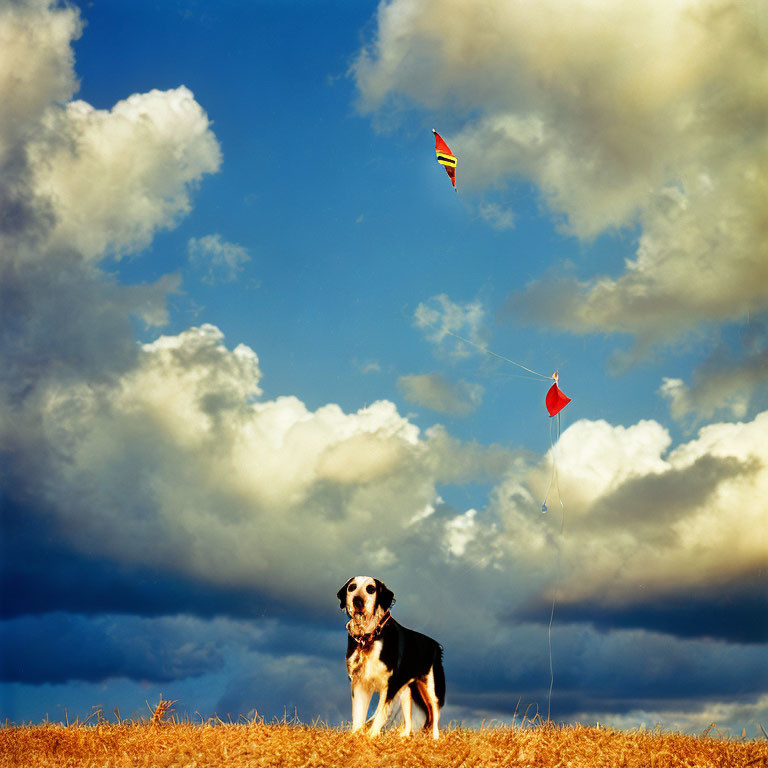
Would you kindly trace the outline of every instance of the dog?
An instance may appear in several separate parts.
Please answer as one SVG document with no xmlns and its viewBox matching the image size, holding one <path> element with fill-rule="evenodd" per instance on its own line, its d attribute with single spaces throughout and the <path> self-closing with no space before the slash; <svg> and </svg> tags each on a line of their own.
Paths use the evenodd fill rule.
<svg viewBox="0 0 768 768">
<path fill-rule="evenodd" d="M 349 614 L 346 660 L 351 687 L 352 707 L 352 732 L 360 731 L 364 726 L 372 695 L 378 692 L 378 704 L 372 719 L 369 736 L 377 736 L 387 722 L 394 700 L 399 697 L 404 720 L 402 738 L 412 734 L 412 702 L 426 714 L 425 730 L 431 730 L 433 739 L 438 739 L 440 710 L 445 700 L 445 680 L 442 660 L 443 649 L 434 639 L 400 625 L 391 615 L 390 610 L 395 601 L 394 593 L 379 580 L 368 576 L 358 576 L 348 580 L 337 593 L 341 608 Z"/>
</svg>

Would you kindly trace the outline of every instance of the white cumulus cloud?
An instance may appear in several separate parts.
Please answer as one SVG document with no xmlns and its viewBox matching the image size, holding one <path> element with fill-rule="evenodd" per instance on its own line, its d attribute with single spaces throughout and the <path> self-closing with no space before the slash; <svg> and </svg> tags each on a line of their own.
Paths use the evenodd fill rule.
<svg viewBox="0 0 768 768">
<path fill-rule="evenodd" d="M 55 243 L 75 248 L 88 259 L 100 258 L 106 253 L 122 254 L 146 247 L 157 230 L 172 226 L 181 215 L 189 211 L 191 190 L 204 173 L 216 172 L 220 163 L 220 151 L 206 115 L 187 87 L 181 86 L 173 90 L 135 94 L 118 103 L 110 110 L 97 110 L 82 101 L 73 101 L 60 108 L 51 106 L 45 116 L 46 141 L 31 143 L 29 150 L 35 191 L 51 203 L 57 221 L 51 237 Z"/>
<path fill-rule="evenodd" d="M 423 435 L 387 401 L 379 401 L 352 414 L 331 403 L 312 412 L 296 397 L 260 400 L 261 371 L 256 354 L 243 344 L 228 350 L 219 329 L 207 324 L 142 346 L 137 365 L 110 386 L 85 382 L 52 386 L 40 395 L 41 431 L 51 450 L 47 487 L 55 494 L 57 514 L 70 521 L 73 548 L 98 546 L 111 557 L 123 562 L 165 567 L 215 584 L 248 587 L 307 600 L 306 581 L 315 579 L 319 567 L 332 562 L 350 572 L 380 558 L 382 540 L 393 553 L 410 536 L 409 525 L 436 497 L 436 482 L 464 482 L 485 476 L 500 477 L 512 457 L 505 450 L 487 451 L 449 441 L 439 433 Z"/>
<path fill-rule="evenodd" d="M 752 422 L 709 424 L 695 439 L 672 448 L 668 431 L 654 421 L 643 421 L 628 428 L 582 420 L 567 429 L 554 449 L 558 493 L 564 504 L 564 535 L 557 535 L 561 512 L 557 504 L 549 503 L 550 514 L 533 517 L 529 511 L 537 499 L 543 498 L 550 481 L 552 452 L 546 465 L 514 474 L 496 489 L 496 506 L 512 556 L 539 569 L 543 552 L 561 547 L 565 574 L 560 589 L 563 600 L 608 605 L 681 593 L 689 589 L 726 583 L 742 577 L 753 577 L 768 565 L 768 545 L 762 500 L 768 492 L 768 449 L 763 438 L 768 425 L 768 413 L 761 413 Z"/>
<path fill-rule="evenodd" d="M 613 228 L 640 224 L 639 248 L 619 275 L 533 282 L 514 302 L 527 318 L 583 333 L 626 332 L 646 343 L 666 342 L 705 322 L 723 322 L 768 308 L 768 196 L 768 136 L 764 116 L 768 108 L 768 81 L 759 75 L 768 59 L 768 11 L 762 1 L 705 0 L 573 3 L 557 0 L 533 4 L 520 0 L 492 0 L 481 7 L 458 0 L 393 0 L 379 4 L 375 37 L 359 54 L 354 69 L 363 109 L 383 115 L 394 106 L 419 108 L 443 116 L 455 126 L 451 145 L 461 157 L 463 187 L 488 188 L 521 176 L 535 182 L 547 203 L 566 229 L 586 240 Z"/>
</svg>

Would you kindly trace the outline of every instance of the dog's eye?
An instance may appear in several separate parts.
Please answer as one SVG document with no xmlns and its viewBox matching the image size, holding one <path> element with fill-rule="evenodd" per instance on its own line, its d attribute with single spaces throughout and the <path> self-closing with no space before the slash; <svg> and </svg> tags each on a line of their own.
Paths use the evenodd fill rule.
<svg viewBox="0 0 768 768">
<path fill-rule="evenodd" d="M 356 584 L 353 583 L 349 585 L 348 590 L 350 592 L 352 592 L 356 590 L 357 589 Z"/>
<path fill-rule="evenodd" d="M 375 593 L 376 589 L 375 586 L 369 584 L 366 588 L 366 590 L 368 594 L 372 594 Z"/>
</svg>

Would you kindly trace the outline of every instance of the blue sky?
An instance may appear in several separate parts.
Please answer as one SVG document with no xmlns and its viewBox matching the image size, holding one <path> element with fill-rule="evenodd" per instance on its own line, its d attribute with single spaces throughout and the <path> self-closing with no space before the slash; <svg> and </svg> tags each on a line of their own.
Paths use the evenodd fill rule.
<svg viewBox="0 0 768 768">
<path fill-rule="evenodd" d="M 553 718 L 688 729 L 755 727 L 768 718 L 765 495 L 768 488 L 766 353 L 768 89 L 757 75 L 768 59 L 768 19 L 763 2 L 599 3 L 579 8 L 554 0 L 540 6 L 488 0 L 473 14 L 460 1 L 52 4 L 31 0 L 0 4 L 4 116 L 0 117 L 1 291 L 2 653 L 1 715 L 17 721 L 104 711 L 138 712 L 161 693 L 184 712 L 280 715 L 296 708 L 303 719 L 349 720 L 343 625 L 334 597 L 339 585 L 358 572 L 380 577 L 397 593 L 397 619 L 438 638 L 446 649 L 449 721 L 511 720 L 518 701 L 545 709 L 550 679 L 546 626 L 555 589 Z M 548 376 L 556 369 L 569 397 L 556 448 L 543 402 L 548 385 L 491 352 Z M 456 194 L 434 156 L 434 126 L 459 157 Z"/>
</svg>

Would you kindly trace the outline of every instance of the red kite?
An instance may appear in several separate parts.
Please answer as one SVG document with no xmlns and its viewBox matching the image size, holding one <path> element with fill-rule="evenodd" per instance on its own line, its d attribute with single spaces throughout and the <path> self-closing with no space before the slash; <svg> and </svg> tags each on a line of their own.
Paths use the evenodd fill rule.
<svg viewBox="0 0 768 768">
<path fill-rule="evenodd" d="M 437 162 L 444 166 L 454 188 L 456 188 L 455 174 L 456 172 L 457 160 L 446 143 L 436 131 L 432 129 L 436 142 L 436 152 Z"/>
<path fill-rule="evenodd" d="M 555 383 L 552 385 L 547 393 L 545 403 L 550 417 L 554 416 L 562 410 L 572 399 L 568 397 L 558 388 L 559 375 L 557 371 L 551 376 Z"/>
</svg>

